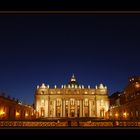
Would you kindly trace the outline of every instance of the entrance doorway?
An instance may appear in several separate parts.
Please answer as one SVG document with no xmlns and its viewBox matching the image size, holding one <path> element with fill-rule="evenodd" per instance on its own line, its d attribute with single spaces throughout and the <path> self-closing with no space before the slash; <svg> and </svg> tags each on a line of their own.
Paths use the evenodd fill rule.
<svg viewBox="0 0 140 140">
<path fill-rule="evenodd" d="M 70 117 L 75 117 L 75 110 L 73 109 L 71 109 Z"/>
</svg>

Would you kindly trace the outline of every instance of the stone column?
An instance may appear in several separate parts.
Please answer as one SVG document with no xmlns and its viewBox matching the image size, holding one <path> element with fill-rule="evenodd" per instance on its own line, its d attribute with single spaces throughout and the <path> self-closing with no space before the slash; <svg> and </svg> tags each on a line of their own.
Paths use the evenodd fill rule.
<svg viewBox="0 0 140 140">
<path fill-rule="evenodd" d="M 50 117 L 50 98 L 48 96 L 48 117 Z"/>
<path fill-rule="evenodd" d="M 92 115 L 91 108 L 92 110 L 91 103 L 92 103 L 90 99 L 89 102 L 89 117 L 92 117 Z"/>
<path fill-rule="evenodd" d="M 46 106 L 45 111 L 45 117 L 48 117 L 48 99 L 46 99 L 46 103 L 45 108 Z"/>
<path fill-rule="evenodd" d="M 63 117 L 63 100 L 61 98 L 61 110 L 60 117 Z"/>
<path fill-rule="evenodd" d="M 77 117 L 77 101 L 75 101 L 75 117 Z"/>
<path fill-rule="evenodd" d="M 70 117 L 70 99 L 68 102 L 68 117 Z"/>
<path fill-rule="evenodd" d="M 63 117 L 65 117 L 65 99 L 63 99 Z"/>
<path fill-rule="evenodd" d="M 84 99 L 82 103 L 83 103 L 83 117 L 85 117 L 84 106 Z"/>
<path fill-rule="evenodd" d="M 95 102 L 94 100 L 95 106 L 95 117 L 97 117 L 97 100 L 95 95 Z"/>
<path fill-rule="evenodd" d="M 80 117 L 82 117 L 82 111 L 83 109 L 82 104 L 82 100 L 80 100 Z"/>
<path fill-rule="evenodd" d="M 56 117 L 56 100 L 54 100 L 54 106 L 53 109 L 54 107 L 53 117 Z"/>
</svg>

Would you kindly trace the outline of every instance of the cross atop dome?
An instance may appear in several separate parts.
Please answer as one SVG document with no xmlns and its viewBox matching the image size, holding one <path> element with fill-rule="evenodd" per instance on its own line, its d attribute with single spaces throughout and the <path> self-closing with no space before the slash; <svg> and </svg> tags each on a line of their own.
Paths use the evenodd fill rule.
<svg viewBox="0 0 140 140">
<path fill-rule="evenodd" d="M 74 74 L 73 74 L 68 84 L 71 85 L 79 85 L 77 82 L 77 81 Z"/>
<path fill-rule="evenodd" d="M 75 75 L 73 73 L 71 80 L 71 82 L 76 81 Z"/>
</svg>

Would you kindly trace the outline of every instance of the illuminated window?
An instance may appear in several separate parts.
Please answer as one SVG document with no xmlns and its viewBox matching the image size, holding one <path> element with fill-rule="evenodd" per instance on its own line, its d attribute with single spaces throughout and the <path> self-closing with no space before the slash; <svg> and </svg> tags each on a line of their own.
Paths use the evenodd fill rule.
<svg viewBox="0 0 140 140">
<path fill-rule="evenodd" d="M 88 99 L 85 99 L 85 106 L 88 106 Z"/>
<path fill-rule="evenodd" d="M 127 113 L 125 111 L 123 114 L 124 119 L 125 118 L 127 117 Z"/>
<path fill-rule="evenodd" d="M 16 111 L 16 115 L 15 113 L 16 117 L 18 117 L 20 116 L 20 112 L 18 111 Z"/>
<path fill-rule="evenodd" d="M 5 116 L 5 112 L 4 109 L 0 111 L 0 117 L 4 117 Z"/>
<path fill-rule="evenodd" d="M 44 106 L 45 104 L 45 100 L 43 98 L 41 101 L 41 106 Z"/>
<path fill-rule="evenodd" d="M 137 81 L 135 85 L 136 88 L 140 88 L 140 85 Z"/>
<path fill-rule="evenodd" d="M 103 106 L 104 106 L 104 102 L 105 101 L 101 100 L 100 105 Z"/>
<path fill-rule="evenodd" d="M 57 99 L 57 106 L 60 106 L 61 104 L 61 100 L 59 99 Z"/>
<path fill-rule="evenodd" d="M 74 99 L 71 99 L 70 101 L 71 105 L 74 105 Z"/>
<path fill-rule="evenodd" d="M 25 114 L 25 117 L 28 117 L 29 115 L 27 111 Z"/>
<path fill-rule="evenodd" d="M 40 114 L 41 112 L 41 117 L 44 117 L 45 115 L 45 111 L 43 107 L 42 106 L 40 112 L 41 110 Z"/>
<path fill-rule="evenodd" d="M 66 100 L 66 104 L 67 106 L 69 101 L 67 100 Z"/>
<path fill-rule="evenodd" d="M 117 119 L 119 114 L 117 112 L 116 111 L 115 116 Z"/>
</svg>

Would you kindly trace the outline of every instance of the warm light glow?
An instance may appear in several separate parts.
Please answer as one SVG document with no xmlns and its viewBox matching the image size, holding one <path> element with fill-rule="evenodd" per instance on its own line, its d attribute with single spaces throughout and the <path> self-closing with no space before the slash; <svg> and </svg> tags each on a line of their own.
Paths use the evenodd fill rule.
<svg viewBox="0 0 140 140">
<path fill-rule="evenodd" d="M 16 116 L 19 116 L 21 114 L 18 112 L 16 112 Z"/>
<path fill-rule="evenodd" d="M 137 87 L 135 88 L 140 88 L 140 85 L 137 81 L 135 86 Z"/>
<path fill-rule="evenodd" d="M 85 94 L 87 94 L 87 91 L 85 91 Z"/>
<path fill-rule="evenodd" d="M 28 113 L 25 113 L 25 116 L 28 117 Z"/>
<path fill-rule="evenodd" d="M 4 115 L 6 113 L 4 111 L 0 111 L 0 115 Z"/>
<path fill-rule="evenodd" d="M 34 113 L 33 111 L 31 115 L 32 115 L 33 117 Z"/>
<path fill-rule="evenodd" d="M 75 79 L 71 79 L 71 81 L 77 81 Z"/>
<path fill-rule="evenodd" d="M 118 113 L 115 113 L 115 117 L 118 117 Z"/>
<path fill-rule="evenodd" d="M 125 113 L 124 111 L 123 116 L 126 117 L 127 115 L 126 111 Z"/>
</svg>

